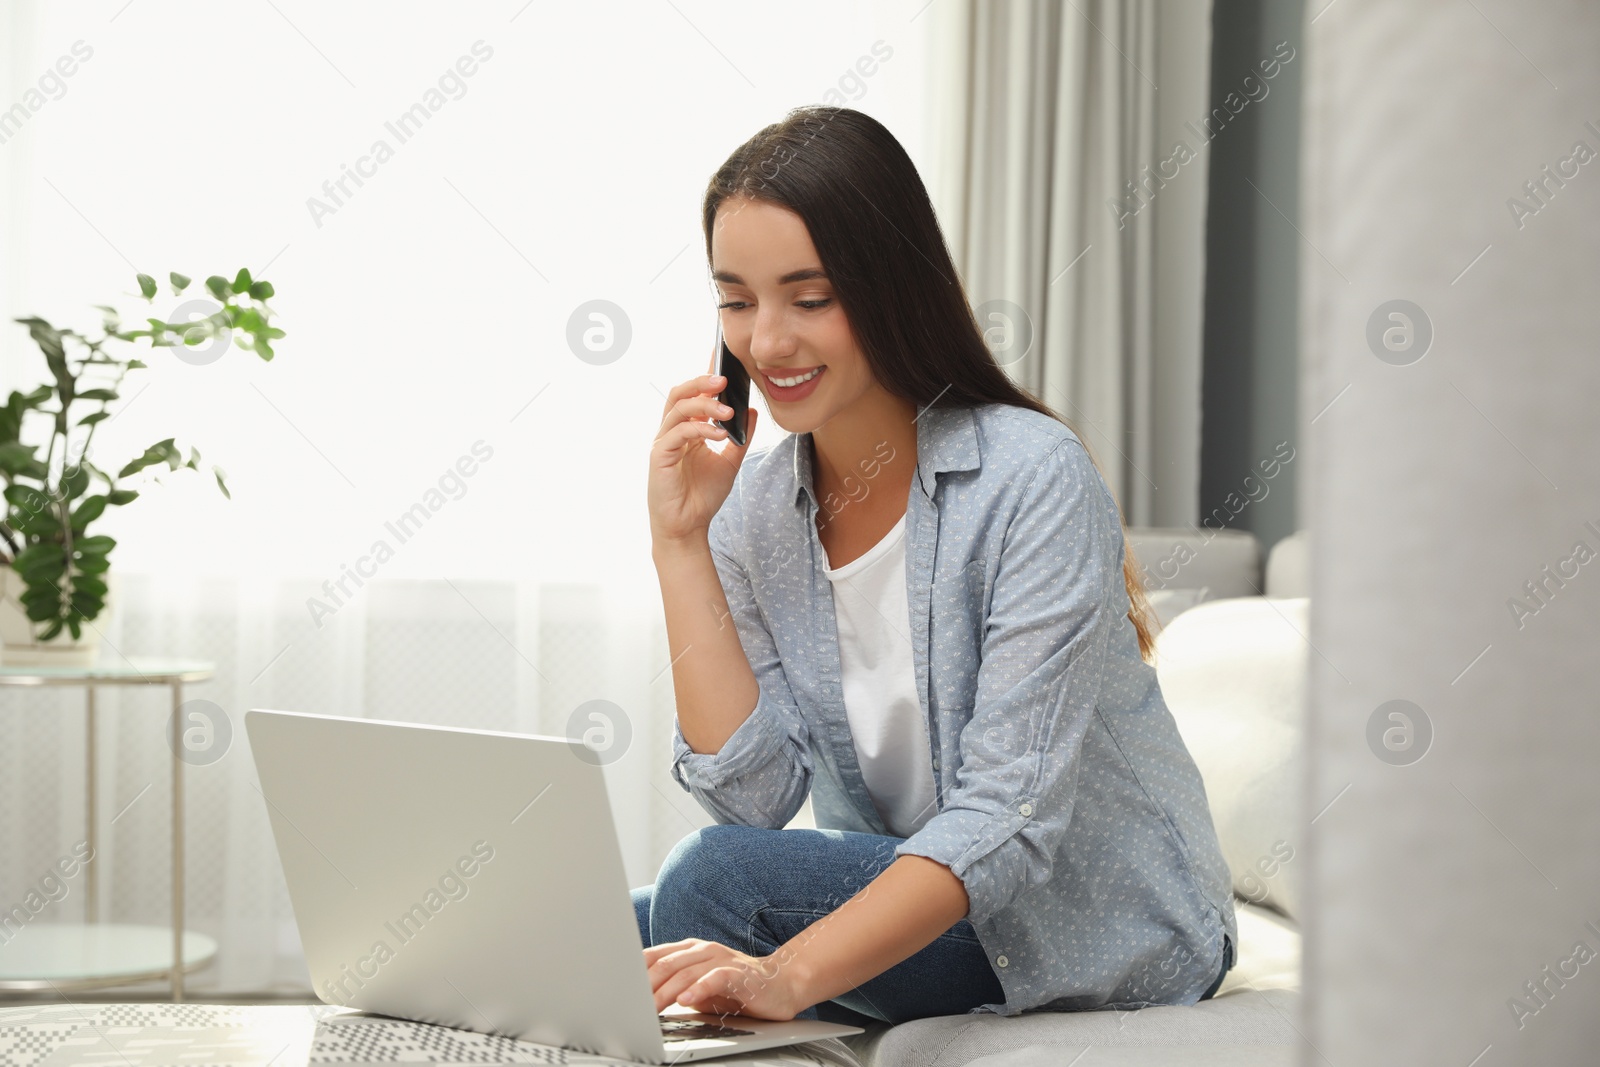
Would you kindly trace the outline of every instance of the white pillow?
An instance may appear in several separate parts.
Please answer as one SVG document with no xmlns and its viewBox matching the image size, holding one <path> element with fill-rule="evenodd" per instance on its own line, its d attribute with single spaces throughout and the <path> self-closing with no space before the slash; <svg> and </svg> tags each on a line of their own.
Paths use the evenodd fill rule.
<svg viewBox="0 0 1600 1067">
<path fill-rule="evenodd" d="M 1176 588 L 1151 590 L 1147 594 L 1152 608 L 1163 628 L 1179 614 L 1210 599 L 1210 587 Z"/>
<path fill-rule="evenodd" d="M 1239 897 L 1296 915 L 1308 841 L 1301 794 L 1303 735 L 1307 710 L 1309 598 L 1244 597 L 1210 601 L 1185 611 L 1157 636 L 1155 651 L 1159 683 L 1185 743 L 1202 775 L 1215 827 Z"/>
</svg>

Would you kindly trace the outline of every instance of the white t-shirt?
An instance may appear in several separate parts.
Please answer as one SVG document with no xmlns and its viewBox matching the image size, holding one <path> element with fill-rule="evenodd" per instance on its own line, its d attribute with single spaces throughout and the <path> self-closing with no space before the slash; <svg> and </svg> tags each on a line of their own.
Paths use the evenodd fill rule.
<svg viewBox="0 0 1600 1067">
<path fill-rule="evenodd" d="M 843 698 L 858 760 L 869 795 L 886 827 L 896 836 L 909 837 L 934 815 L 937 809 L 927 726 L 916 687 L 905 572 L 904 518 L 865 554 L 837 569 L 823 566 L 833 590 L 841 661 Z"/>
</svg>

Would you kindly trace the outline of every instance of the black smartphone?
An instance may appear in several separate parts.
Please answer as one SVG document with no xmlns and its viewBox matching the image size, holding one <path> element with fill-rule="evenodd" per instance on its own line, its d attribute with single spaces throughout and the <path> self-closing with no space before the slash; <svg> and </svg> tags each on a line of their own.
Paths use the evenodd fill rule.
<svg viewBox="0 0 1600 1067">
<path fill-rule="evenodd" d="M 746 441 L 750 379 L 743 365 L 725 344 L 720 320 L 717 331 L 717 353 L 715 374 L 725 376 L 726 385 L 719 395 L 719 401 L 733 409 L 733 415 L 728 420 L 714 419 L 715 424 L 727 431 L 729 438 L 735 445 L 744 446 Z"/>
</svg>

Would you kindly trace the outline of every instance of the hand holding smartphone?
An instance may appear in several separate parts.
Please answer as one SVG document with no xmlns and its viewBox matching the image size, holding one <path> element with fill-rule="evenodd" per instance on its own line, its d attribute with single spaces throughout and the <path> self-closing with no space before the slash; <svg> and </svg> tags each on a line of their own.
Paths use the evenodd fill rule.
<svg viewBox="0 0 1600 1067">
<path fill-rule="evenodd" d="M 725 376 L 726 385 L 719 395 L 719 400 L 733 409 L 733 415 L 728 420 L 714 419 L 715 424 L 725 430 L 733 444 L 743 446 L 747 443 L 748 411 L 750 380 L 743 365 L 726 345 L 719 318 L 713 374 Z"/>
</svg>

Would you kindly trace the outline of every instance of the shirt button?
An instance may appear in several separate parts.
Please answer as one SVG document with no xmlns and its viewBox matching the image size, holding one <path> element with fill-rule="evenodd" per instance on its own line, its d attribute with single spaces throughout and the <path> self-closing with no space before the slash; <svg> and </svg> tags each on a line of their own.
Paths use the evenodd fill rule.
<svg viewBox="0 0 1600 1067">
<path fill-rule="evenodd" d="M 1018 809 L 1020 814 L 1025 817 L 1030 817 L 1034 810 L 1032 804 L 1024 802 Z"/>
<path fill-rule="evenodd" d="M 996 965 L 1001 968 L 1007 967 L 1009 962 L 1007 957 L 1005 955 L 1001 955 L 996 958 Z"/>
</svg>

